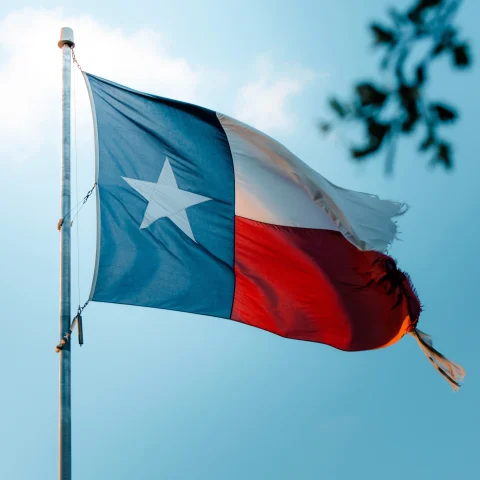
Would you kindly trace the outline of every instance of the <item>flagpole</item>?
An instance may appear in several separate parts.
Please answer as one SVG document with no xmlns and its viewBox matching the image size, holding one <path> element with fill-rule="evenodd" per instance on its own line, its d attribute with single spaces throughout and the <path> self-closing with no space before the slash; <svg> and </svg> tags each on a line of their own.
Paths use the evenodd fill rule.
<svg viewBox="0 0 480 480">
<path fill-rule="evenodd" d="M 61 218 L 65 219 L 71 209 L 71 143 L 70 138 L 71 108 L 71 50 L 74 45 L 73 30 L 65 26 L 61 31 L 60 40 L 57 45 L 62 49 L 62 77 L 63 81 L 62 96 L 62 138 L 61 161 Z M 59 370 L 59 457 L 58 476 L 59 480 L 71 480 L 71 348 L 69 340 L 60 351 Z M 63 221 L 60 232 L 60 340 L 70 328 L 71 316 L 71 236 L 70 221 Z"/>
</svg>

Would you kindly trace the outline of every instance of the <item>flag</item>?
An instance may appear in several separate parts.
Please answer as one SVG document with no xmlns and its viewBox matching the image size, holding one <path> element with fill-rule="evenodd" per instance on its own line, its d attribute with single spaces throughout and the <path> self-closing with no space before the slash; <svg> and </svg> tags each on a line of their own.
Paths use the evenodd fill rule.
<svg viewBox="0 0 480 480">
<path fill-rule="evenodd" d="M 335 186 L 279 143 L 263 133 L 228 116 L 197 106 L 136 91 L 90 74 L 85 74 L 94 116 L 97 158 L 98 240 L 96 264 L 91 294 L 91 300 L 189 312 L 234 320 L 290 338 L 323 343 L 345 351 L 377 349 L 394 343 L 407 333 L 415 331 L 422 308 L 408 278 L 385 252 L 397 234 L 395 218 L 406 211 L 405 205 Z"/>
</svg>

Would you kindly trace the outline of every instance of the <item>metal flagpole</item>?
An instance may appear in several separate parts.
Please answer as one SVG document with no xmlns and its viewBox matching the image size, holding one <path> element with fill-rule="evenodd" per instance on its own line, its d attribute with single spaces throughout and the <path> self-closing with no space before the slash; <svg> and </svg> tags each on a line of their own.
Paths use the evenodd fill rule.
<svg viewBox="0 0 480 480">
<path fill-rule="evenodd" d="M 62 100 L 62 138 L 61 161 L 61 218 L 65 219 L 70 211 L 71 197 L 71 143 L 70 138 L 71 108 L 71 48 L 75 46 L 72 28 L 64 27 L 61 31 L 60 40 L 57 45 L 62 49 L 62 75 L 63 79 Z M 59 480 L 71 480 L 71 343 L 69 340 L 59 353 L 60 357 L 59 375 Z M 69 221 L 64 221 L 60 231 L 60 340 L 70 328 L 71 316 L 71 230 Z"/>
</svg>

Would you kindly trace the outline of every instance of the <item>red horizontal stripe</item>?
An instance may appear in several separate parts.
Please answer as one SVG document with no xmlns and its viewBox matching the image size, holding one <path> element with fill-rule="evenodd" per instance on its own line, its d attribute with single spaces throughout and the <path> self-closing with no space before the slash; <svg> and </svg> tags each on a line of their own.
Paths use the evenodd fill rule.
<svg viewBox="0 0 480 480">
<path fill-rule="evenodd" d="M 324 343 L 340 349 L 349 351 L 375 349 L 394 343 L 416 324 L 420 310 L 420 305 L 406 276 L 396 269 L 395 264 L 391 258 L 377 252 L 364 252 L 359 250 L 336 231 L 278 226 L 236 217 L 235 254 L 236 284 L 232 319 L 290 338 Z"/>
</svg>

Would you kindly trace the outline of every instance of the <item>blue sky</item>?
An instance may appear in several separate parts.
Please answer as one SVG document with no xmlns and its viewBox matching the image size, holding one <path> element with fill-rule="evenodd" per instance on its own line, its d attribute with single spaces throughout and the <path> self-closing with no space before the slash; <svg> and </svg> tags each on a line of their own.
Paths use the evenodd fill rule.
<svg viewBox="0 0 480 480">
<path fill-rule="evenodd" d="M 368 21 L 382 16 L 388 4 L 382 0 L 318 2 L 216 1 L 136 2 L 124 4 L 86 0 L 73 7 L 45 0 L 40 4 L 3 0 L 0 7 L 0 164 L 2 168 L 0 250 L 2 254 L 0 365 L 1 378 L 0 479 L 55 479 L 57 464 L 57 430 L 58 358 L 53 349 L 58 339 L 58 250 L 61 54 L 56 45 L 61 25 L 75 29 L 78 58 L 84 69 L 138 89 L 198 103 L 247 121 L 273 135 L 335 184 L 410 203 L 411 209 L 400 221 L 401 239 L 390 252 L 411 275 L 425 308 L 419 327 L 432 335 L 438 349 L 467 369 L 466 385 L 454 395 L 409 336 L 386 350 L 349 354 L 318 344 L 288 340 L 232 322 L 186 314 L 104 304 L 91 304 L 84 314 L 85 346 L 73 346 L 73 470 L 75 478 L 252 480 L 269 479 L 472 479 L 479 467 L 477 448 L 480 438 L 478 337 L 478 211 L 480 200 L 477 131 L 480 112 L 478 62 L 468 73 L 452 74 L 447 62 L 437 62 L 431 97 L 453 101 L 461 111 L 461 120 L 445 134 L 456 144 L 456 170 L 448 175 L 440 168 L 431 172 L 409 141 L 400 146 L 393 178 L 384 178 L 382 158 L 360 167 L 349 161 L 339 142 L 319 136 L 315 124 L 318 117 L 326 114 L 325 100 L 330 91 L 346 94 L 354 79 L 377 73 L 366 28 Z M 92 124 L 83 80 L 76 74 L 76 121 L 78 189 L 80 199 L 93 183 Z M 95 235 L 94 201 L 82 209 L 75 249 L 80 245 L 80 273 L 74 261 L 73 303 L 87 299 L 93 267 Z M 466 1 L 458 20 L 475 53 L 479 51 L 479 3 Z"/>
</svg>

